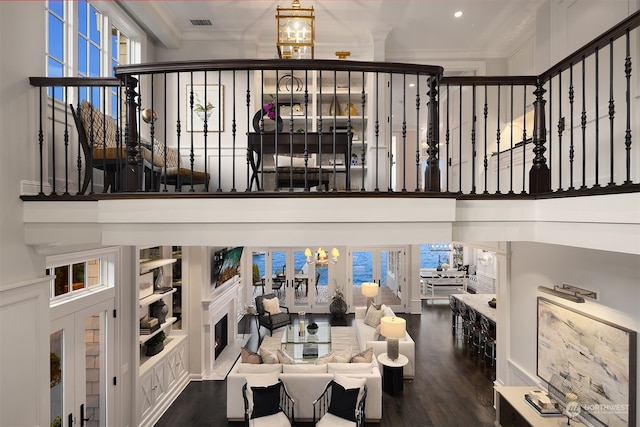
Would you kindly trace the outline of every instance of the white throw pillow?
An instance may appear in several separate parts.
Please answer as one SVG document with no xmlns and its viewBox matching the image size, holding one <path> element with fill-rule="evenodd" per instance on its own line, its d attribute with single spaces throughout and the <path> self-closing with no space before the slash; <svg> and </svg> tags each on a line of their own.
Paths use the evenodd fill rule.
<svg viewBox="0 0 640 427">
<path fill-rule="evenodd" d="M 281 349 L 277 349 L 277 357 L 278 363 L 280 363 L 284 365 L 295 365 L 295 360 Z"/>
<path fill-rule="evenodd" d="M 278 356 L 276 352 L 270 351 L 266 349 L 260 348 L 259 351 L 260 356 L 263 364 L 275 364 L 279 363 Z"/>
<path fill-rule="evenodd" d="M 315 362 L 316 365 L 320 365 L 334 362 L 334 352 L 330 352 L 330 353 L 324 355 L 318 358 Z"/>
<path fill-rule="evenodd" d="M 263 299 L 263 306 L 266 312 L 270 313 L 272 315 L 280 313 L 279 301 L 276 297 L 269 299 Z"/>
<path fill-rule="evenodd" d="M 377 310 L 374 305 L 370 305 L 366 313 L 364 321 L 365 324 L 375 328 L 380 324 L 380 321 L 383 316 L 384 312 L 382 308 Z"/>
<path fill-rule="evenodd" d="M 387 306 L 384 304 L 382 304 L 381 308 L 383 311 L 383 317 L 395 317 L 395 315 L 391 307 Z"/>
</svg>

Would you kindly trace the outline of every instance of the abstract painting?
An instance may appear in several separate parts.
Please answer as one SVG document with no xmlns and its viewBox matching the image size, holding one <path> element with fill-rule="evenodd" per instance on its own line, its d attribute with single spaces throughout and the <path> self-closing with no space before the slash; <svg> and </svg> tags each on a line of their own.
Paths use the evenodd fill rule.
<svg viewBox="0 0 640 427">
<path fill-rule="evenodd" d="M 636 425 L 636 384 L 637 336 L 636 332 L 592 316 L 539 297 L 538 301 L 537 354 L 537 375 L 548 383 L 560 377 L 574 391 L 580 405 L 581 415 L 596 425 L 611 426 Z"/>
</svg>

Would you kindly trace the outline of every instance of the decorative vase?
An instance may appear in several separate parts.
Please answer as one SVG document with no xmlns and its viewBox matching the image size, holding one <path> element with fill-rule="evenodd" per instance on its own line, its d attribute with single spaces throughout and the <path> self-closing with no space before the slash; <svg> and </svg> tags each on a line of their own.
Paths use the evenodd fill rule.
<svg viewBox="0 0 640 427">
<path fill-rule="evenodd" d="M 331 116 L 335 115 L 337 116 L 341 115 L 342 110 L 341 109 L 340 104 L 337 98 L 334 97 L 330 105 L 329 110 L 329 115 Z"/>
<path fill-rule="evenodd" d="M 158 323 L 161 324 L 165 323 L 168 312 L 168 307 L 162 299 L 150 305 L 150 315 L 158 319 Z"/>
<path fill-rule="evenodd" d="M 264 132 L 272 132 L 277 129 L 277 133 L 282 132 L 283 126 L 283 122 L 282 118 L 278 115 L 275 120 L 269 119 L 264 109 L 262 109 L 255 113 L 253 120 L 253 128 L 256 133 L 260 133 L 260 122 L 263 117 L 265 117 L 264 122 Z M 273 128 L 269 125 L 273 122 Z"/>
<path fill-rule="evenodd" d="M 344 317 L 347 311 L 347 305 L 345 301 L 341 298 L 334 298 L 331 303 L 329 307 L 330 313 L 335 317 Z"/>
<path fill-rule="evenodd" d="M 164 341 L 160 343 L 155 345 L 147 345 L 146 348 L 145 355 L 148 356 L 153 356 L 157 354 L 163 350 L 164 348 Z"/>
</svg>

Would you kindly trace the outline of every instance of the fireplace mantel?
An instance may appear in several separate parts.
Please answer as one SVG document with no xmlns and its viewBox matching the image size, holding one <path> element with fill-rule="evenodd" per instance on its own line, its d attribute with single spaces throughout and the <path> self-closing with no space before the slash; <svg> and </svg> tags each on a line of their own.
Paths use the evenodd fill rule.
<svg viewBox="0 0 640 427">
<path fill-rule="evenodd" d="M 228 316 L 228 327 L 227 331 L 229 342 L 234 341 L 237 336 L 237 330 L 238 294 L 241 282 L 238 275 L 214 291 L 206 298 L 202 300 L 204 335 L 205 377 L 214 371 L 216 363 L 214 350 L 216 337 L 215 336 L 215 324 L 226 315 Z M 220 356 L 224 355 L 227 349 L 224 349 Z"/>
</svg>

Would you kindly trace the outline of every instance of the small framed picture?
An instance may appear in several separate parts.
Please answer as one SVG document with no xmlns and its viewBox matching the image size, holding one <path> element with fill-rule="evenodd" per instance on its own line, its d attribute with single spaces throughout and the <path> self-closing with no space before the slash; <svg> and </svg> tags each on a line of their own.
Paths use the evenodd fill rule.
<svg viewBox="0 0 640 427">
<path fill-rule="evenodd" d="M 138 282 L 139 286 L 139 299 L 144 298 L 153 294 L 154 290 L 153 272 L 150 272 L 139 276 Z"/>
</svg>

